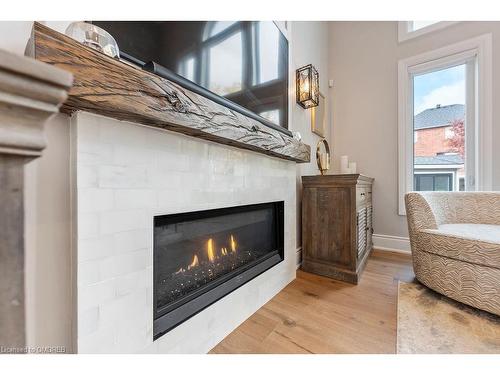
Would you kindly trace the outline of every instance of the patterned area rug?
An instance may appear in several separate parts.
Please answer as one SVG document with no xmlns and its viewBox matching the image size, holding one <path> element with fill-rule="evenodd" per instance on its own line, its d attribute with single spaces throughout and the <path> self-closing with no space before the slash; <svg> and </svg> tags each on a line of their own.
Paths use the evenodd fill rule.
<svg viewBox="0 0 500 375">
<path fill-rule="evenodd" d="M 500 353 L 500 317 L 468 306 L 457 302 L 435 292 L 419 283 L 410 283 L 400 282 L 398 293 L 397 354 L 430 354 L 437 353 L 441 354 L 458 353 Z"/>
</svg>

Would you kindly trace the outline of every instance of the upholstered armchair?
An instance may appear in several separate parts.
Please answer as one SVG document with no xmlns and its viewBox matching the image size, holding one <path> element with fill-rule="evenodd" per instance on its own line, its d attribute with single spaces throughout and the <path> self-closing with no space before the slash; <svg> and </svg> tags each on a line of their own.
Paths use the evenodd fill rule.
<svg viewBox="0 0 500 375">
<path fill-rule="evenodd" d="M 428 287 L 455 300 L 500 316 L 500 192 L 413 192 L 406 194 L 405 200 L 414 271 L 418 280 Z"/>
</svg>

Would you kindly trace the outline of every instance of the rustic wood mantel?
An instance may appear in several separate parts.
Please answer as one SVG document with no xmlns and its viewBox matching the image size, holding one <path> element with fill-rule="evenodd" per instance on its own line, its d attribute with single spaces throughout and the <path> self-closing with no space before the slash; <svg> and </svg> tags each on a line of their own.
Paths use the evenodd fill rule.
<svg viewBox="0 0 500 375">
<path fill-rule="evenodd" d="M 30 47 L 27 52 L 37 59 L 70 72 L 74 75 L 74 83 L 69 93 L 69 97 L 61 110 L 66 113 L 81 110 L 140 124 L 182 133 L 216 142 L 250 150 L 301 163 L 310 162 L 310 146 L 303 143 L 279 131 L 266 126 L 255 120 L 212 101 L 200 95 L 183 88 L 175 83 L 148 72 L 111 58 L 41 24 L 35 22 Z"/>
</svg>

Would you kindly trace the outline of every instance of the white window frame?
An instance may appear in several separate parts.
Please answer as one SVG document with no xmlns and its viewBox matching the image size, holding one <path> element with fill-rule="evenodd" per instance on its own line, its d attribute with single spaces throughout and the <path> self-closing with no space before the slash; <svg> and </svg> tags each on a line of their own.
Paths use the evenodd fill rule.
<svg viewBox="0 0 500 375">
<path fill-rule="evenodd" d="M 467 64 L 468 74 L 475 76 L 473 88 L 467 87 L 467 102 L 474 102 L 475 113 L 467 113 L 467 124 L 473 124 L 474 128 L 473 137 L 469 136 L 466 142 L 473 142 L 474 155 L 470 158 L 474 164 L 465 167 L 474 172 L 473 180 L 466 181 L 477 190 L 492 190 L 492 34 L 486 34 L 415 56 L 398 61 L 398 205 L 398 215 L 406 215 L 404 200 L 405 193 L 413 190 L 413 131 L 413 74 L 445 68 L 454 64 L 461 64 L 474 57 L 475 64 Z"/>
<path fill-rule="evenodd" d="M 413 21 L 398 21 L 398 41 L 403 42 L 423 35 L 437 31 L 457 23 L 460 21 L 440 21 L 422 28 L 415 30 L 412 29 Z"/>
</svg>

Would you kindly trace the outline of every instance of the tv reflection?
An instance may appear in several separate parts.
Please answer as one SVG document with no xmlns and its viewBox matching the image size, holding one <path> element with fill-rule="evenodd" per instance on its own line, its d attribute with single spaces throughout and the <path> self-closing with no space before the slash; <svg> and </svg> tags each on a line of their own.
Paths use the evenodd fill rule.
<svg viewBox="0 0 500 375">
<path fill-rule="evenodd" d="M 288 45 L 286 39 L 275 24 L 270 21 L 207 21 L 205 22 L 187 22 L 190 34 L 190 40 L 181 51 L 177 48 L 178 53 L 176 73 L 219 95 L 240 105 L 278 125 L 287 127 L 288 110 L 287 106 L 288 68 Z M 197 29 L 198 40 L 194 43 L 193 28 Z M 178 24 L 175 32 L 179 32 Z"/>
</svg>

